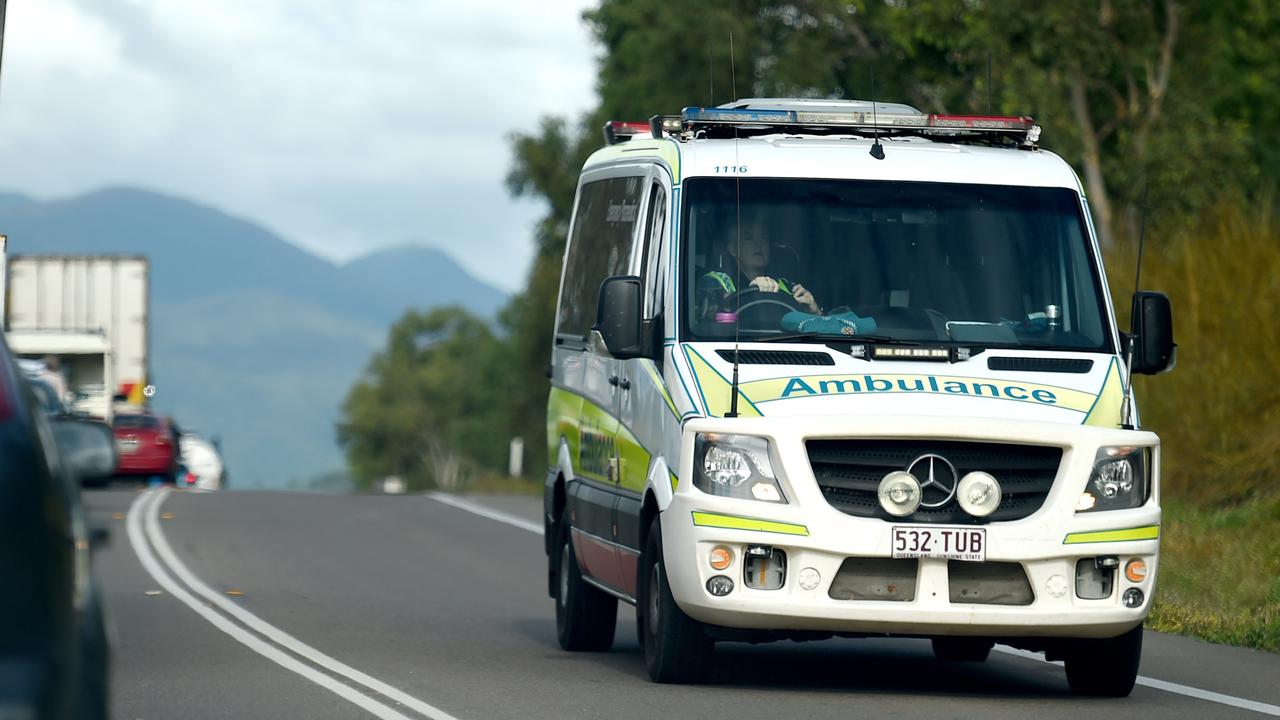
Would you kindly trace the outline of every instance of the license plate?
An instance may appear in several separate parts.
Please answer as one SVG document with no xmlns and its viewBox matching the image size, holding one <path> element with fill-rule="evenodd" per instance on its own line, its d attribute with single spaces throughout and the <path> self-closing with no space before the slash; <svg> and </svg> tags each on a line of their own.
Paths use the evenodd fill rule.
<svg viewBox="0 0 1280 720">
<path fill-rule="evenodd" d="M 118 452 L 125 454 L 133 453 L 137 450 L 139 442 L 135 439 L 123 439 L 117 441 L 117 446 Z"/>
<path fill-rule="evenodd" d="M 892 558 L 939 558 L 952 560 L 985 561 L 986 545 L 986 528 L 929 526 L 892 526 Z"/>
</svg>

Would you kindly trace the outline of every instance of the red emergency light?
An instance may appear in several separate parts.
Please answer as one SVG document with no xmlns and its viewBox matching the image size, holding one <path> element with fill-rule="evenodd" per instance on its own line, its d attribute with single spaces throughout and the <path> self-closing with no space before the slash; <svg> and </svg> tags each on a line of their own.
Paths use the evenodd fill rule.
<svg viewBox="0 0 1280 720">
<path fill-rule="evenodd" d="M 637 136 L 641 135 L 650 136 L 650 123 L 644 122 L 608 121 L 603 128 L 604 137 L 607 145 L 612 145 L 628 141 Z"/>
</svg>

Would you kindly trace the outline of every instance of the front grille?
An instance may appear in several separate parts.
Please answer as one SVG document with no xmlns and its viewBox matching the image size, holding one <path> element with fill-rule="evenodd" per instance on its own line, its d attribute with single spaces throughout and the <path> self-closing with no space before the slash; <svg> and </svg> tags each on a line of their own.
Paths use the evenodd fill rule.
<svg viewBox="0 0 1280 720">
<path fill-rule="evenodd" d="M 1062 448 L 1011 444 L 939 440 L 815 439 L 806 442 L 811 467 L 823 495 L 832 506 L 849 515 L 899 522 L 969 524 L 1017 520 L 1031 515 L 1041 507 L 1051 488 L 1062 458 Z M 921 507 L 909 517 L 896 518 L 885 513 L 877 499 L 877 489 L 882 478 L 889 472 L 906 469 L 916 458 L 933 453 L 948 460 L 956 467 L 957 479 L 972 471 L 985 471 L 996 478 L 1002 488 L 1002 500 L 997 510 L 981 520 L 965 513 L 954 499 L 937 508 Z"/>
</svg>

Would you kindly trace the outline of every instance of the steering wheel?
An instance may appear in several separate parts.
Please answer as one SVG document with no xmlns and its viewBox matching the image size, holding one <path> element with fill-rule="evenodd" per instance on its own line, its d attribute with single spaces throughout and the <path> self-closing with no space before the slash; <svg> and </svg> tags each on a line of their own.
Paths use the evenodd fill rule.
<svg viewBox="0 0 1280 720">
<path fill-rule="evenodd" d="M 789 294 L 782 292 L 764 292 L 753 286 L 749 286 L 737 292 L 727 296 L 722 306 L 730 310 L 736 310 L 741 324 L 744 314 L 749 313 L 752 320 L 748 325 L 763 327 L 767 326 L 780 327 L 782 318 L 786 314 L 793 311 L 809 312 L 808 308 L 799 303 Z"/>
</svg>

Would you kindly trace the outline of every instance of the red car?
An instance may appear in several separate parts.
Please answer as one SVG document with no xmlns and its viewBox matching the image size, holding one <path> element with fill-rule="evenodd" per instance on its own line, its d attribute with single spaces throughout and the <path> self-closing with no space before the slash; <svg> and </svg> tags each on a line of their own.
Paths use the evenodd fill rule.
<svg viewBox="0 0 1280 720">
<path fill-rule="evenodd" d="M 158 416 L 148 413 L 116 414 L 113 427 L 118 454 L 116 475 L 149 476 L 160 475 L 167 482 L 173 482 L 176 475 L 177 465 L 177 439 L 169 423 Z"/>
</svg>

